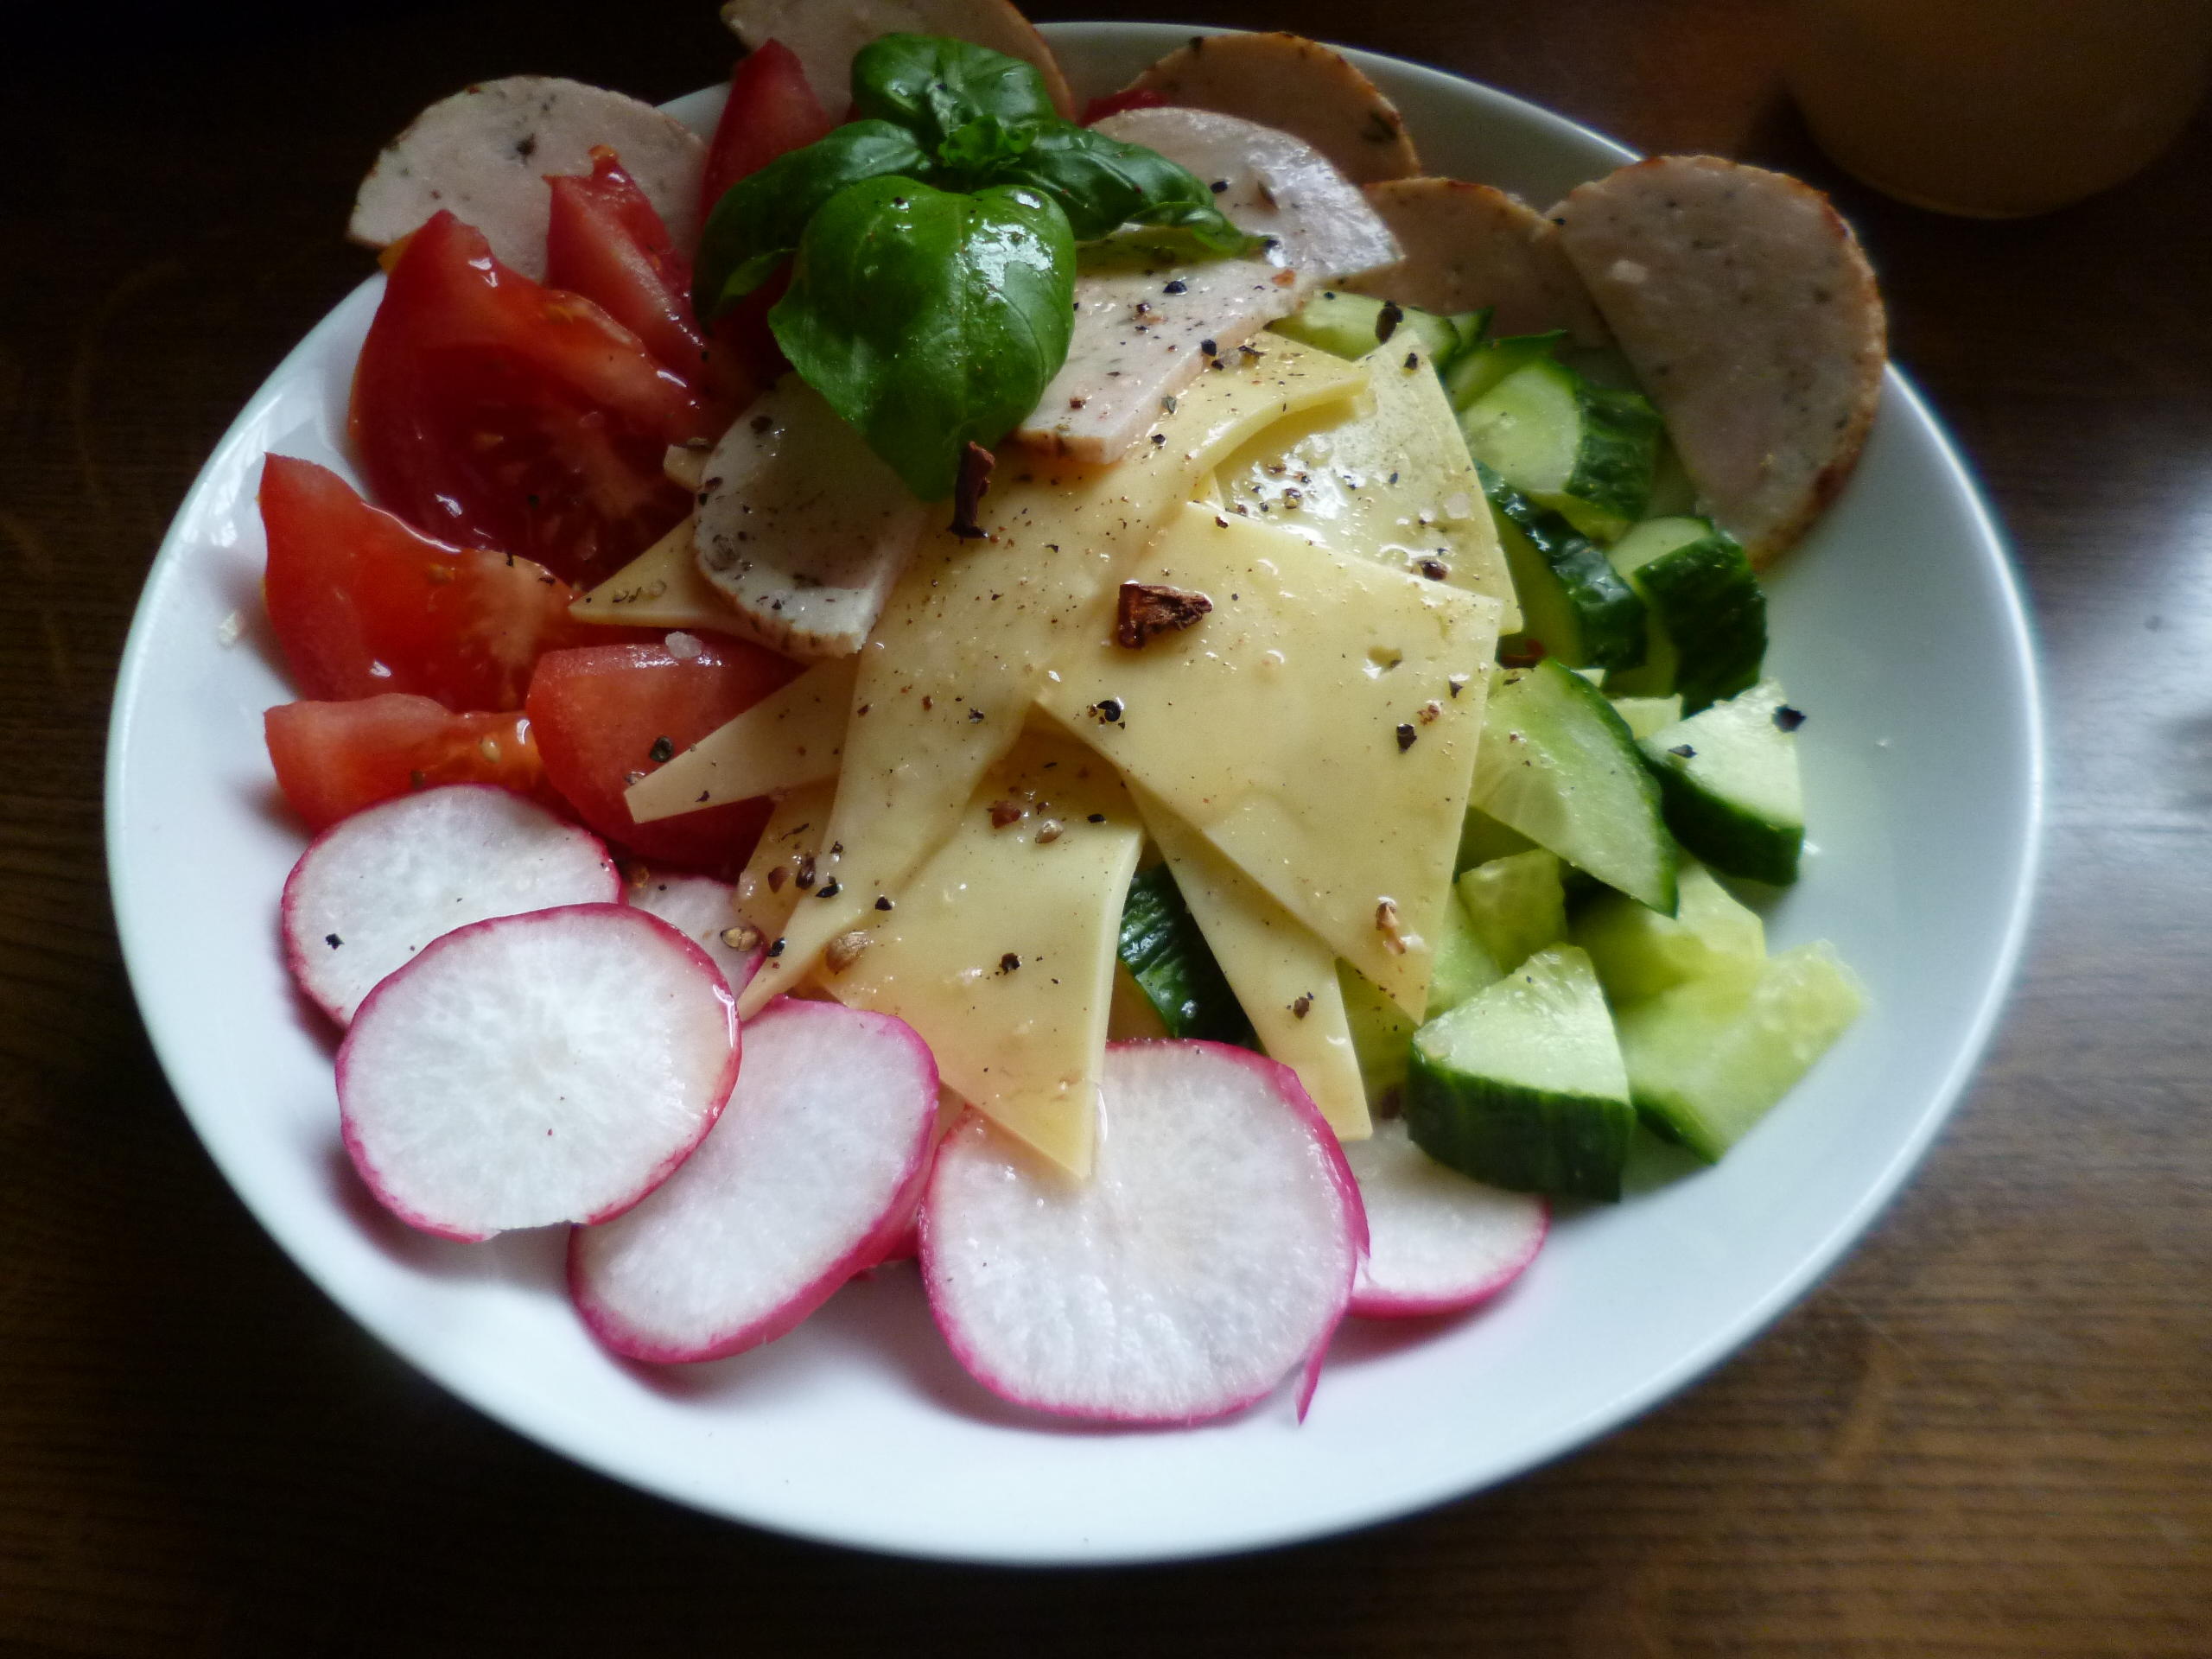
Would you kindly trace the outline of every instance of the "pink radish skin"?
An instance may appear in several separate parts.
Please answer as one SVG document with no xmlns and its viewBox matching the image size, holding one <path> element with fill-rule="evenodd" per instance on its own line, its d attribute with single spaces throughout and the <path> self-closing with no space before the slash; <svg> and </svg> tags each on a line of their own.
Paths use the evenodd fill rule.
<svg viewBox="0 0 2212 1659">
<path fill-rule="evenodd" d="M 658 918 L 630 906 L 602 902 L 486 919 L 444 935 L 378 985 L 361 1006 L 336 1058 L 342 1140 L 358 1171 L 378 1200 L 409 1225 L 441 1236 L 473 1243 L 512 1229 L 608 1219 L 628 1209 L 669 1177 L 713 1127 L 738 1076 L 741 1046 L 734 996 L 705 953 Z"/>
<path fill-rule="evenodd" d="M 732 992 L 741 992 L 763 960 L 759 947 L 742 951 L 729 944 L 725 937 L 736 925 L 732 885 L 704 875 L 652 872 L 624 889 L 624 896 L 629 903 L 666 921 L 705 951 L 721 971 Z"/>
<path fill-rule="evenodd" d="M 1372 1139 L 1345 1147 L 1349 1165 L 1360 1186 L 1370 1230 L 1370 1249 L 1356 1281 L 1350 1312 L 1356 1317 L 1385 1319 L 1422 1317 L 1459 1311 L 1487 1300 L 1515 1281 L 1535 1259 L 1548 1232 L 1549 1208 L 1540 1196 L 1487 1187 L 1435 1162 L 1413 1143 L 1402 1118 L 1378 1121 Z"/>
<path fill-rule="evenodd" d="M 938 1084 L 934 1058 L 913 1029 L 886 1014 L 783 997 L 746 1023 L 746 1061 L 721 1122 L 665 1185 L 615 1222 L 575 1231 L 568 1259 L 570 1294 L 588 1327 L 605 1346 L 632 1359 L 669 1363 L 715 1360 L 769 1342 L 793 1328 L 857 1272 L 883 1262 L 911 1224 L 933 1147 Z"/>
<path fill-rule="evenodd" d="M 1096 1163 L 1087 1182 L 1071 1181 L 971 1111 L 942 1143 L 921 1213 L 921 1262 L 933 1316 L 956 1357 L 985 1389 L 1013 1402 L 1048 1413 L 1119 1425 L 1185 1426 L 1230 1415 L 1268 1396 L 1293 1372 L 1301 1373 L 1297 1407 L 1301 1419 L 1330 1338 L 1347 1308 L 1367 1230 L 1357 1187 L 1336 1140 L 1290 1069 L 1243 1049 L 1192 1040 L 1110 1044 L 1107 1052 Z"/>
<path fill-rule="evenodd" d="M 343 1027 L 377 984 L 442 934 L 490 918 L 568 905 L 616 901 L 621 894 L 620 878 L 602 842 L 520 796 L 488 785 L 454 785 L 419 791 L 372 805 L 339 821 L 311 842 L 287 878 L 279 910 L 287 964 L 303 992 Z"/>
</svg>

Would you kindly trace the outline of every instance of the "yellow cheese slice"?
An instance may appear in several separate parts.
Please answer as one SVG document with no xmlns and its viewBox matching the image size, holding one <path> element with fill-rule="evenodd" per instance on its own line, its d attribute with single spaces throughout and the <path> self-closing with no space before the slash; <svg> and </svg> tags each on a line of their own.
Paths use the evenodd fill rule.
<svg viewBox="0 0 2212 1659">
<path fill-rule="evenodd" d="M 1115 768 L 1077 741 L 1033 733 L 983 779 L 948 840 L 899 891 L 890 911 L 866 910 L 870 924 L 840 935 L 822 959 L 823 981 L 842 1001 L 903 1018 L 931 1046 L 944 1083 L 1002 1126 L 1078 1177 L 1090 1170 L 1122 907 L 1142 842 L 1142 827 Z"/>
<path fill-rule="evenodd" d="M 1039 702 L 1206 837 L 1251 879 L 1417 1018 L 1425 1003 L 1436 923 L 1449 893 L 1501 608 L 1497 601 L 1334 552 L 1279 529 L 1191 505 L 1162 531 L 1131 577 L 1207 594 L 1213 609 L 1195 626 L 1127 651 L 1103 628 L 1069 639 Z"/>
<path fill-rule="evenodd" d="M 1420 355 L 1400 344 L 1382 346 L 1360 361 L 1372 394 L 1370 412 L 1351 413 L 1340 407 L 1302 412 L 1258 434 L 1222 464 L 1221 498 L 1230 511 L 1258 517 L 1339 552 L 1374 558 L 1502 601 L 1502 632 L 1520 626 L 1512 586 L 1484 494 L 1440 379 Z"/>
<path fill-rule="evenodd" d="M 777 802 L 752 855 L 734 886 L 732 902 L 737 921 L 758 930 L 764 941 L 779 938 L 799 898 L 819 885 L 815 869 L 834 798 L 834 785 L 823 781 L 795 789 Z"/>
<path fill-rule="evenodd" d="M 837 775 L 856 670 L 854 658 L 823 660 L 685 750 L 625 791 L 632 821 L 642 823 L 718 804 L 785 792 L 804 785 L 832 780 Z"/>
<path fill-rule="evenodd" d="M 603 582 L 571 602 L 570 615 L 586 623 L 692 630 L 735 634 L 741 630 L 731 606 L 698 570 L 693 539 L 694 518 L 688 518 Z"/>
<path fill-rule="evenodd" d="M 809 909 L 740 1001 L 750 1014 L 806 971 L 830 939 L 854 927 L 878 894 L 893 890 L 948 836 L 982 775 L 1016 742 L 1052 657 L 1064 641 L 1110 632 L 1116 585 L 1162 521 L 1185 502 L 1219 460 L 1250 435 L 1287 413 L 1354 393 L 1363 383 L 1357 365 L 1282 341 L 1256 358 L 1227 359 L 1174 399 L 1150 439 L 1112 467 L 1093 469 L 1012 448 L 1001 458 L 977 517 L 984 536 L 965 540 L 941 531 L 925 537 L 862 651 L 829 847 L 843 901 Z"/>
<path fill-rule="evenodd" d="M 1171 868 L 1178 889 L 1268 1056 L 1293 1068 L 1329 1126 L 1344 1141 L 1368 1138 L 1371 1122 L 1338 976 L 1336 952 L 1148 791 L 1132 789 L 1147 831 Z"/>
</svg>

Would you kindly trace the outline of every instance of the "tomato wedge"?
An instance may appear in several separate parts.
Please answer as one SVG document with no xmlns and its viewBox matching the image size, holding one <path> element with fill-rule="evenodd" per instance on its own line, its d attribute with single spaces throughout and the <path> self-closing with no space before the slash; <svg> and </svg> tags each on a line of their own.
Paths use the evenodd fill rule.
<svg viewBox="0 0 2212 1659">
<path fill-rule="evenodd" d="M 295 702 L 270 709 L 264 715 L 264 737 L 280 788 L 293 810 L 315 832 L 363 808 L 417 789 L 457 783 L 487 783 L 529 795 L 543 791 L 543 770 L 526 716 L 514 713 L 454 713 L 426 696 L 393 693 L 349 702 Z"/>
<path fill-rule="evenodd" d="M 313 462 L 271 454 L 264 461 L 259 500 L 268 544 L 264 602 L 297 688 L 311 699 L 343 701 L 400 691 L 424 695 L 454 710 L 505 710 L 521 707 L 537 658 L 547 650 L 607 639 L 606 631 L 574 621 L 567 609 L 577 593 L 537 563 L 488 550 L 456 548 L 423 536 L 394 516 L 370 505 L 339 475 Z"/>
<path fill-rule="evenodd" d="M 1095 98 L 1088 102 L 1082 114 L 1081 124 L 1088 126 L 1113 115 L 1133 110 L 1166 106 L 1169 101 L 1164 94 L 1147 89 L 1129 89 Z"/>
<path fill-rule="evenodd" d="M 637 337 L 589 300 L 536 283 L 498 263 L 480 234 L 442 211 L 412 234 L 390 272 L 385 293 L 360 353 L 353 387 L 350 429 L 372 494 L 420 530 L 448 540 L 532 558 L 567 581 L 591 586 L 645 549 L 684 517 L 690 500 L 660 470 L 667 446 L 718 435 L 712 414 L 685 383 L 660 365 Z"/>
<path fill-rule="evenodd" d="M 539 662 L 525 705 L 549 779 L 592 830 L 646 858 L 725 876 L 742 866 L 771 809 L 766 799 L 734 803 L 645 824 L 632 821 L 624 796 L 627 785 L 794 677 L 798 666 L 766 650 L 735 640 L 718 640 L 680 658 L 660 645 L 634 644 L 592 646 L 550 653 Z"/>
<path fill-rule="evenodd" d="M 728 356 L 709 357 L 707 338 L 694 317 L 690 299 L 691 270 L 651 201 L 621 166 L 614 150 L 600 145 L 592 149 L 593 171 L 588 175 L 548 175 L 550 200 L 547 245 L 548 284 L 589 298 L 639 339 L 658 363 L 709 400 L 717 426 L 758 391 L 746 378 L 719 373 L 730 364 Z"/>
<path fill-rule="evenodd" d="M 709 144 L 702 180 L 701 215 L 702 221 L 730 186 L 784 154 L 826 137 L 835 125 L 810 86 L 798 55 L 779 41 L 770 40 L 739 60 L 733 72 L 729 96 Z"/>
</svg>

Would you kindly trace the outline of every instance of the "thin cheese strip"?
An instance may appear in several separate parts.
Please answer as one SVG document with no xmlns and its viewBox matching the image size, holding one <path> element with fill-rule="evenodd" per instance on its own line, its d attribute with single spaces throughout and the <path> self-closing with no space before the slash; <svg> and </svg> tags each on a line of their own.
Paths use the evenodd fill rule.
<svg viewBox="0 0 2212 1659">
<path fill-rule="evenodd" d="M 675 628 L 734 634 L 741 631 L 731 605 L 698 569 L 694 539 L 696 516 L 688 518 L 607 579 L 572 602 L 569 613 L 576 620 L 593 624 Z"/>
<path fill-rule="evenodd" d="M 982 773 L 1011 749 L 1062 641 L 1109 634 L 1116 585 L 1161 522 L 1186 500 L 1219 460 L 1261 428 L 1298 410 L 1352 394 L 1361 383 L 1354 365 L 1285 343 L 1258 359 L 1211 372 L 1180 397 L 1148 441 L 1115 467 L 1097 470 L 1009 451 L 981 506 L 982 540 L 938 533 L 925 539 L 862 652 L 824 866 L 840 886 L 835 902 L 809 906 L 740 1000 L 747 1014 L 803 978 L 830 939 L 861 924 L 877 896 L 893 892 L 950 833 Z"/>
<path fill-rule="evenodd" d="M 1323 1116 L 1343 1141 L 1365 1139 L 1373 1131 L 1336 969 L 1336 952 L 1147 791 L 1133 789 L 1145 826 L 1171 868 L 1178 888 L 1268 1056 L 1293 1068 Z"/>
<path fill-rule="evenodd" d="M 834 786 L 825 781 L 797 788 L 777 803 L 747 865 L 734 886 L 732 903 L 735 920 L 759 931 L 766 942 L 781 934 L 800 896 L 819 886 L 815 868 L 834 798 Z"/>
<path fill-rule="evenodd" d="M 625 795 L 633 822 L 643 823 L 729 802 L 785 792 L 808 784 L 830 782 L 837 776 L 856 671 L 853 658 L 823 661 L 713 732 L 629 788 Z"/>
<path fill-rule="evenodd" d="M 1196 626 L 1126 651 L 1103 628 L 1071 639 L 1039 702 L 1203 834 L 1243 871 L 1418 1020 L 1423 1007 L 1471 778 L 1489 664 L 1496 648 L 1498 601 L 1325 550 L 1282 531 L 1193 505 L 1162 531 L 1132 579 L 1206 594 L 1212 610 Z"/>
<path fill-rule="evenodd" d="M 1306 411 L 1262 432 L 1222 465 L 1223 499 L 1236 512 L 1255 515 L 1341 553 L 1365 556 L 1502 601 L 1503 631 L 1517 629 L 1521 619 L 1484 493 L 1440 378 L 1405 335 L 1361 359 L 1372 391 L 1371 409 L 1331 421 L 1334 410 Z"/>
<path fill-rule="evenodd" d="M 915 1027 L 936 1055 L 944 1083 L 1014 1134 L 1078 1177 L 1090 1170 L 1122 905 L 1144 837 L 1136 812 L 1117 774 L 1107 761 L 1065 737 L 1031 733 L 989 773 L 966 806 L 950 838 L 904 887 L 888 911 L 872 911 L 873 925 L 840 936 L 823 959 L 824 984 L 843 1002 L 892 1014 Z"/>
</svg>

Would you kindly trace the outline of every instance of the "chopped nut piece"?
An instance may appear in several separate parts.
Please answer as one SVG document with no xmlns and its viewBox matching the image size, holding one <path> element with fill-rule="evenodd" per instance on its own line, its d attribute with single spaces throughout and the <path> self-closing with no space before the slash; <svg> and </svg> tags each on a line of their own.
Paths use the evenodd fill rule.
<svg viewBox="0 0 2212 1659">
<path fill-rule="evenodd" d="M 1123 582 L 1118 592 L 1116 632 L 1116 642 L 1125 649 L 1140 649 L 1160 634 L 1190 628 L 1211 611 L 1212 604 L 1207 595 L 1166 585 Z"/>
<path fill-rule="evenodd" d="M 832 973 L 842 973 L 857 960 L 870 943 L 870 937 L 864 930 L 854 930 L 834 937 L 824 948 L 824 962 Z"/>
<path fill-rule="evenodd" d="M 749 950 L 759 946 L 762 939 L 761 930 L 750 925 L 739 925 L 721 931 L 721 940 L 725 946 L 734 950 Z"/>
<path fill-rule="evenodd" d="M 1038 844 L 1048 844 L 1059 839 L 1065 832 L 1065 826 L 1058 819 L 1046 818 L 1039 823 L 1034 839 Z"/>
<path fill-rule="evenodd" d="M 1018 803 L 1005 798 L 993 802 L 988 810 L 990 821 L 994 829 L 1003 829 L 1017 822 L 1026 815 L 1026 809 Z"/>
<path fill-rule="evenodd" d="M 1423 724 L 1432 724 L 1440 717 L 1443 709 L 1440 702 L 1432 699 L 1423 704 L 1418 714 L 1419 721 Z"/>
<path fill-rule="evenodd" d="M 1384 936 L 1385 945 L 1393 954 L 1404 955 L 1409 947 L 1409 940 L 1402 929 L 1398 910 L 1394 899 L 1386 897 L 1379 901 L 1376 912 L 1376 926 Z"/>
<path fill-rule="evenodd" d="M 1312 992 L 1303 993 L 1288 1006 L 1295 1018 L 1302 1020 L 1308 1016 L 1314 999 Z"/>
</svg>

